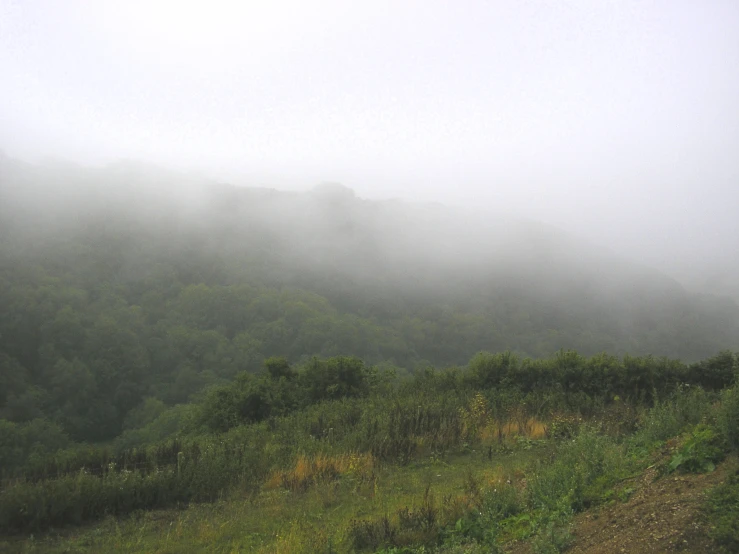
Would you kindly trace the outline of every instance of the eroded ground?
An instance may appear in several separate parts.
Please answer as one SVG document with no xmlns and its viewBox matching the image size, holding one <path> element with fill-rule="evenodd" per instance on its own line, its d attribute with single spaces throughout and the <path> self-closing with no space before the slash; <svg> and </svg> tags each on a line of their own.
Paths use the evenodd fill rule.
<svg viewBox="0 0 739 554">
<path fill-rule="evenodd" d="M 721 465 L 715 472 L 700 475 L 690 474 L 669 475 L 659 478 L 655 468 L 649 469 L 641 476 L 623 484 L 623 488 L 633 488 L 634 492 L 627 502 L 617 502 L 594 511 L 579 514 L 574 520 L 573 533 L 574 543 L 567 553 L 578 554 L 646 553 L 670 553 L 675 552 L 708 553 L 717 550 L 707 535 L 710 524 L 703 512 L 706 491 L 722 482 L 737 465 L 737 460 L 733 459 Z"/>
</svg>

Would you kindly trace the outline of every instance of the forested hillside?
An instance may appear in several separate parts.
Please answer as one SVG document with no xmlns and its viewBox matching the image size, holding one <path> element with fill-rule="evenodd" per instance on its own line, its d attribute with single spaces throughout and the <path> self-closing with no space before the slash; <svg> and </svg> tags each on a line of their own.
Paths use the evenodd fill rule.
<svg viewBox="0 0 739 554">
<path fill-rule="evenodd" d="M 341 185 L 325 185 L 305 193 L 234 187 L 127 163 L 98 169 L 52 164 L 35 166 L 1 157 L 0 170 L 0 416 L 15 423 L 47 418 L 75 440 L 102 441 L 134 427 L 146 399 L 158 406 L 181 404 L 210 385 L 229 382 L 241 371 L 257 372 L 269 356 L 284 356 L 291 362 L 304 362 L 313 356 L 352 355 L 380 367 L 396 367 L 400 375 L 431 365 L 439 367 L 466 363 L 477 351 L 512 351 L 537 358 L 570 347 L 588 355 L 603 351 L 677 357 L 690 362 L 739 345 L 739 308 L 729 299 L 689 294 L 670 278 L 616 257 L 554 229 L 535 223 L 440 206 L 363 200 Z M 505 206 L 493 206 L 490 213 L 505 214 Z"/>
</svg>

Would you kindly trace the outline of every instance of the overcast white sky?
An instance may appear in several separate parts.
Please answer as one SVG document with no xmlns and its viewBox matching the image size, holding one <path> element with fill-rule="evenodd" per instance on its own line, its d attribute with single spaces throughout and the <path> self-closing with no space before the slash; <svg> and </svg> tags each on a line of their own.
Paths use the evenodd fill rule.
<svg viewBox="0 0 739 554">
<path fill-rule="evenodd" d="M 0 0 L 0 150 L 27 160 L 51 154 L 84 163 L 133 158 L 189 169 L 241 183 L 305 189 L 323 180 L 341 181 L 364 197 L 430 200 L 508 211 L 551 222 L 665 268 L 739 262 L 739 0 L 381 1 L 206 1 Z"/>
</svg>

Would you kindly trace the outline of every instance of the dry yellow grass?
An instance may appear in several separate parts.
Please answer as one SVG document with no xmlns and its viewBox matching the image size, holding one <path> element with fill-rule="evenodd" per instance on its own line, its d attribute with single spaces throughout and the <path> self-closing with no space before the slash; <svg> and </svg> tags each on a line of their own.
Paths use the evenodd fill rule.
<svg viewBox="0 0 739 554">
<path fill-rule="evenodd" d="M 519 437 L 526 437 L 530 439 L 543 439 L 546 435 L 546 424 L 534 418 L 529 418 L 522 422 L 516 421 L 510 421 L 502 423 L 492 419 L 484 423 L 486 424 L 478 429 L 478 438 L 486 443 Z"/>
<path fill-rule="evenodd" d="M 314 484 L 332 480 L 341 475 L 354 475 L 363 480 L 371 479 L 377 463 L 371 454 L 352 453 L 333 455 L 318 454 L 313 456 L 299 455 L 291 469 L 273 471 L 265 483 L 265 489 L 273 489 L 282 487 L 292 491 L 304 491 Z"/>
<path fill-rule="evenodd" d="M 489 409 L 487 401 L 483 395 L 479 393 L 472 397 L 467 407 L 460 410 L 460 415 L 462 422 L 462 434 L 470 439 L 479 439 L 485 443 L 497 442 L 518 437 L 525 437 L 531 439 L 540 439 L 546 436 L 547 427 L 543 422 L 532 417 L 526 417 L 521 410 L 517 410 L 510 414 L 504 421 L 494 418 Z"/>
</svg>

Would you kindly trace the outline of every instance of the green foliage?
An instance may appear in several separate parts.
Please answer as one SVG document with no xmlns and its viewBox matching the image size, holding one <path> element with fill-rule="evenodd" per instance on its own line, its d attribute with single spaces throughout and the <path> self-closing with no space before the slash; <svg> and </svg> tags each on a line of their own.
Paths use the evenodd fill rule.
<svg viewBox="0 0 739 554">
<path fill-rule="evenodd" d="M 300 381 L 306 391 L 311 402 L 349 397 L 359 397 L 366 396 L 369 392 L 370 383 L 368 378 L 370 370 L 365 365 L 363 361 L 354 357 L 340 356 L 323 360 L 313 357 L 304 367 L 300 374 Z"/>
<path fill-rule="evenodd" d="M 647 413 L 641 426 L 633 441 L 637 445 L 649 447 L 655 443 L 663 441 L 680 434 L 688 428 L 701 422 L 711 412 L 712 396 L 700 387 L 681 386 L 666 400 L 658 403 Z"/>
<path fill-rule="evenodd" d="M 264 361 L 264 365 L 271 378 L 278 380 L 282 378 L 291 379 L 295 377 L 295 373 L 292 370 L 287 359 L 283 357 L 272 357 Z"/>
<path fill-rule="evenodd" d="M 292 366 L 284 359 L 267 359 L 263 373 L 240 372 L 229 382 L 214 385 L 195 402 L 169 407 L 161 400 L 147 396 L 127 412 L 124 432 L 105 446 L 71 444 L 60 425 L 42 420 L 18 423 L 0 420 L 0 451 L 7 480 L 2 483 L 3 506 L 0 510 L 0 530 L 19 532 L 125 514 L 132 511 L 214 499 L 238 487 L 255 488 L 273 471 L 290 467 L 296 456 L 369 454 L 379 462 L 412 466 L 420 459 L 442 460 L 446 452 L 462 449 L 490 459 L 494 448 L 526 450 L 540 445 L 527 439 L 501 444 L 492 434 L 492 424 L 523 424 L 533 417 L 549 422 L 550 434 L 557 446 L 551 457 L 543 457 L 527 472 L 525 493 L 504 482 L 485 490 L 471 480 L 466 492 L 468 503 L 453 515 L 428 493 L 421 502 L 390 511 L 386 522 L 376 518 L 357 519 L 349 538 L 357 549 L 472 543 L 495 549 L 503 536 L 537 537 L 537 547 L 542 553 L 567 544 L 567 523 L 573 513 L 613 497 L 614 484 L 632 471 L 635 452 L 691 429 L 672 469 L 701 470 L 718 461 L 733 435 L 734 393 L 727 389 L 714 409 L 717 395 L 695 386 L 682 386 L 649 410 L 649 399 L 659 394 L 635 389 L 630 379 L 620 381 L 621 361 L 606 357 L 584 358 L 573 352 L 561 352 L 548 360 L 518 360 L 513 356 L 477 355 L 469 367 L 422 371 L 397 384 L 356 357 L 311 358 Z M 628 401 L 608 399 L 613 390 L 629 389 L 645 411 L 638 434 L 622 444 L 619 433 L 603 434 L 604 422 L 587 422 L 637 408 Z M 591 378 L 590 368 L 599 367 L 610 392 L 591 396 L 568 384 Z M 649 358 L 627 361 L 632 366 L 652 368 L 653 376 L 672 375 L 677 365 Z M 552 370 L 558 382 L 535 391 L 525 390 L 541 371 Z M 495 373 L 503 376 L 492 389 L 477 388 L 481 379 Z M 716 428 L 697 424 L 716 420 Z"/>
<path fill-rule="evenodd" d="M 202 407 L 202 422 L 214 431 L 226 431 L 240 424 L 262 421 L 271 415 L 276 409 L 277 400 L 274 394 L 275 390 L 272 382 L 243 373 L 239 375 L 237 379 L 233 384 L 214 388 L 208 392 Z"/>
<path fill-rule="evenodd" d="M 724 390 L 721 394 L 720 403 L 716 416 L 716 424 L 719 431 L 726 441 L 729 448 L 735 452 L 739 451 L 739 381 L 732 388 Z"/>
<path fill-rule="evenodd" d="M 720 437 L 713 428 L 699 423 L 690 433 L 678 451 L 673 455 L 666 468 L 669 473 L 678 470 L 696 473 L 712 472 L 715 468 L 715 464 L 724 459 L 724 452 L 720 444 Z"/>
<path fill-rule="evenodd" d="M 547 522 L 545 527 L 536 535 L 532 542 L 532 550 L 534 554 L 558 554 L 565 551 L 570 545 L 573 539 L 570 532 L 569 518 L 565 517 L 561 517 L 556 520 L 552 520 Z"/>
<path fill-rule="evenodd" d="M 476 503 L 468 511 L 451 526 L 447 526 L 442 532 L 445 537 L 444 543 L 451 545 L 460 543 L 484 546 L 487 552 L 498 552 L 501 529 L 525 508 L 519 493 L 513 486 L 502 483 L 494 488 L 468 492 L 476 493 L 480 495 Z"/>
<path fill-rule="evenodd" d="M 265 452 L 258 434 L 252 433 L 248 444 L 238 440 L 217 440 L 208 438 L 185 443 L 173 443 L 166 448 L 154 448 L 114 460 L 107 461 L 107 465 L 89 465 L 81 467 L 77 473 L 38 481 L 21 481 L 6 485 L 2 490 L 3 501 L 0 505 L 0 532 L 25 532 L 69 524 L 76 524 L 110 515 L 126 514 L 136 510 L 163 507 L 182 502 L 214 500 L 227 489 L 236 485 L 247 486 L 263 478 L 272 461 Z"/>
<path fill-rule="evenodd" d="M 708 516 L 711 523 L 710 536 L 727 552 L 739 552 L 739 471 L 736 471 L 733 475 L 729 476 L 726 481 L 710 491 L 707 503 Z"/>
<path fill-rule="evenodd" d="M 579 511 L 596 502 L 610 485 L 628 472 L 628 462 L 621 448 L 610 439 L 597 433 L 593 430 L 585 428 L 573 440 L 562 443 L 552 461 L 542 462 L 538 465 L 527 487 L 528 504 L 534 509 L 543 509 L 553 513 L 571 510 Z"/>
<path fill-rule="evenodd" d="M 361 520 L 355 520 L 350 523 L 349 534 L 351 544 L 354 551 L 376 551 L 381 548 L 393 546 L 398 533 L 397 527 L 392 524 L 386 515 L 377 521 Z M 389 552 L 395 551 L 394 547 L 392 550 L 385 550 Z"/>
<path fill-rule="evenodd" d="M 187 434 L 192 434 L 198 427 L 202 412 L 199 405 L 191 404 L 184 404 L 171 407 L 162 412 L 152 421 L 140 428 L 126 430 L 113 442 L 115 451 L 120 452 L 159 443 L 171 438 Z"/>
<path fill-rule="evenodd" d="M 547 433 L 550 438 L 557 439 L 568 439 L 572 438 L 578 434 L 579 428 L 583 421 L 581 416 L 558 414 L 553 417 L 548 426 Z"/>
<path fill-rule="evenodd" d="M 137 406 L 128 412 L 124 421 L 123 426 L 124 430 L 137 429 L 147 426 L 159 417 L 167 408 L 163 401 L 150 397 L 145 399 Z"/>
<path fill-rule="evenodd" d="M 10 477 L 25 466 L 40 463 L 58 450 L 67 446 L 70 442 L 68 437 L 57 424 L 41 419 L 36 419 L 29 422 L 19 424 L 0 419 L 0 477 Z"/>
<path fill-rule="evenodd" d="M 503 353 L 493 354 L 482 352 L 473 357 L 468 364 L 468 369 L 471 375 L 470 376 L 476 386 L 483 389 L 499 387 L 505 382 L 511 382 L 519 367 L 519 360 L 517 356 L 509 351 Z"/>
<path fill-rule="evenodd" d="M 482 510 L 490 521 L 501 521 L 517 515 L 525 509 L 524 500 L 519 492 L 513 485 L 502 483 L 500 485 L 485 491 L 482 501 Z"/>
<path fill-rule="evenodd" d="M 272 358 L 264 362 L 267 369 L 266 375 L 256 376 L 243 372 L 231 384 L 213 388 L 207 394 L 202 406 L 202 421 L 209 429 L 222 432 L 241 424 L 259 422 L 271 417 L 285 415 L 306 406 L 324 401 L 368 396 L 375 374 L 374 370 L 365 366 L 364 362 L 356 358 L 338 357 L 321 360 L 314 357 L 297 372 L 293 371 L 284 359 Z"/>
<path fill-rule="evenodd" d="M 149 425 L 162 409 L 200 399 L 205 390 L 230 384 L 240 373 L 258 374 L 264 368 L 274 381 L 296 381 L 302 367 L 311 402 L 365 395 L 379 384 L 369 368 L 386 364 L 405 376 L 420 373 L 425 367 L 463 365 L 476 351 L 466 374 L 443 371 L 427 378 L 423 386 L 517 390 L 526 395 L 542 389 L 564 391 L 571 406 L 587 412 L 602 398 L 654 402 L 683 382 L 718 391 L 731 381 L 735 358 L 728 350 L 691 366 L 666 358 L 596 354 L 605 349 L 617 354 L 650 352 L 696 360 L 728 346 L 738 346 L 739 314 L 736 307 L 690 296 L 657 278 L 650 284 L 615 263 L 606 280 L 592 271 L 592 265 L 564 255 L 546 260 L 521 254 L 506 260 L 511 275 L 492 259 L 469 259 L 469 254 L 419 252 L 404 228 L 456 237 L 456 218 L 407 217 L 396 206 L 370 203 L 348 196 L 337 207 L 334 196 L 281 194 L 227 187 L 207 188 L 197 209 L 177 193 L 137 184 L 136 171 L 42 171 L 3 159 L 14 177 L 0 180 L 0 228 L 0 418 L 19 424 L 42 418 L 58 425 L 75 442 L 104 442 Z M 271 416 L 303 400 L 256 385 L 250 402 L 234 393 L 246 413 L 213 414 L 214 429 Z M 43 211 L 35 208 L 42 198 L 50 202 Z M 386 229 L 395 226 L 394 240 L 387 240 Z M 605 290 L 617 297 L 605 305 Z M 283 211 L 296 217 L 267 217 Z"/>
<path fill-rule="evenodd" d="M 396 489 L 387 496 L 377 491 L 377 471 L 384 471 L 398 462 L 408 465 L 403 471 L 420 473 L 445 465 L 446 452 L 465 448 L 477 463 L 486 458 L 478 438 L 463 436 L 460 411 L 482 395 L 467 390 L 433 391 L 435 386 L 409 388 L 399 387 L 389 392 L 311 403 L 306 393 L 306 405 L 255 423 L 241 424 L 216 435 L 194 435 L 203 405 L 171 407 L 141 429 L 128 430 L 122 437 L 147 430 L 151 432 L 171 416 L 180 429 L 191 427 L 181 439 L 124 448 L 87 446 L 60 450 L 53 455 L 55 466 L 45 465 L 26 473 L 26 478 L 3 484 L 3 502 L 0 508 L 0 533 L 27 533 L 58 526 L 97 520 L 107 515 L 121 516 L 135 511 L 211 501 L 230 495 L 241 498 L 253 494 L 287 468 L 296 468 L 296 457 L 307 461 L 318 455 L 326 460 L 349 453 L 373 453 L 387 464 L 378 464 L 363 474 L 339 475 L 334 466 L 326 465 L 328 480 L 310 479 L 289 493 L 283 502 L 300 504 L 295 510 L 307 510 L 303 502 L 313 494 L 326 506 L 324 485 L 331 484 L 332 507 L 337 494 L 383 496 L 376 504 L 383 510 L 358 517 L 317 540 L 290 543 L 296 551 L 331 551 L 334 538 L 350 551 L 421 552 L 498 552 L 507 539 L 531 539 L 533 552 L 562 552 L 570 542 L 569 526 L 573 513 L 620 495 L 625 500 L 628 488 L 614 494 L 616 484 L 647 459 L 633 460 L 630 441 L 600 433 L 600 425 L 584 421 L 569 437 L 538 444 L 531 463 L 509 483 L 501 472 L 490 482 L 490 461 L 483 462 L 485 481 L 469 471 L 456 497 L 437 497 L 427 485 L 424 495 L 401 503 L 395 500 Z M 653 409 L 662 417 L 668 413 L 694 418 L 706 404 L 695 391 L 682 390 Z M 529 396 L 499 390 L 490 392 L 485 400 L 489 409 L 499 414 L 525 397 L 532 414 L 539 410 Z M 691 430 L 696 448 L 683 450 L 699 460 L 704 446 L 725 446 L 722 436 L 701 424 Z M 303 379 L 298 367 L 296 379 L 243 374 L 230 386 L 285 385 Z M 507 448 L 519 455 L 528 452 L 523 444 L 512 442 Z M 517 480 L 523 476 L 527 484 L 523 490 Z M 247 511 L 257 505 L 244 501 Z M 724 521 L 724 534 L 731 525 Z"/>
<path fill-rule="evenodd" d="M 696 363 L 690 365 L 687 371 L 689 381 L 699 383 L 704 387 L 708 389 L 718 390 L 726 386 L 732 382 L 737 364 L 736 358 L 732 352 L 728 350 L 724 350 L 718 354 Z"/>
</svg>

